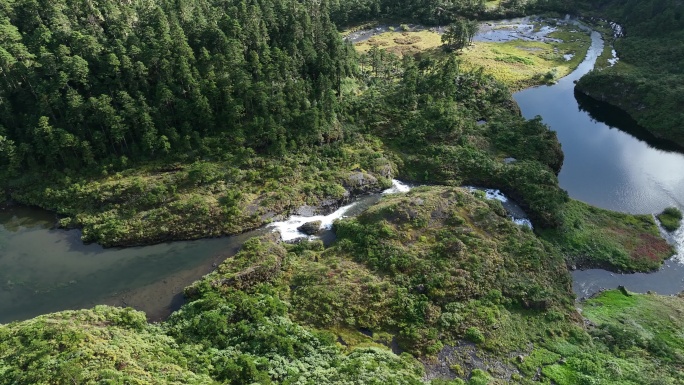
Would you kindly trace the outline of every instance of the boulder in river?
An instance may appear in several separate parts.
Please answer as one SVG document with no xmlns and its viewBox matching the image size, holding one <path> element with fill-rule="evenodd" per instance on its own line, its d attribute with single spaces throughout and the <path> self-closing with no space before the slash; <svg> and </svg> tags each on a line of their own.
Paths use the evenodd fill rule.
<svg viewBox="0 0 684 385">
<path fill-rule="evenodd" d="M 297 230 L 305 234 L 310 235 L 315 235 L 319 233 L 322 222 L 319 220 L 315 221 L 313 221 L 305 223 L 297 228 Z"/>
</svg>

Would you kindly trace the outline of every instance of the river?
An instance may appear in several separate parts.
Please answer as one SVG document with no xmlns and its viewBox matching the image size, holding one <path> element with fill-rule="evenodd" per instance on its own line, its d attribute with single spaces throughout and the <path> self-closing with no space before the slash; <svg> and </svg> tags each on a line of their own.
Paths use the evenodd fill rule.
<svg viewBox="0 0 684 385">
<path fill-rule="evenodd" d="M 99 304 L 130 306 L 146 311 L 150 320 L 163 319 L 182 302 L 182 289 L 211 270 L 219 263 L 236 252 L 246 239 L 266 230 L 246 233 L 238 236 L 182 242 L 165 243 L 151 246 L 120 249 L 105 249 L 96 244 L 84 245 L 80 239 L 80 230 L 53 230 L 56 219 L 55 215 L 43 210 L 18 206 L 0 208 L 0 323 L 29 318 L 41 314 L 62 310 L 89 307 Z"/>
<path fill-rule="evenodd" d="M 89 307 L 99 304 L 133 307 L 146 312 L 150 321 L 162 320 L 183 303 L 182 289 L 209 272 L 227 258 L 233 256 L 248 238 L 272 231 L 279 231 L 285 241 L 307 236 L 297 231 L 298 226 L 308 221 L 321 220 L 323 228 L 320 237 L 326 244 L 335 240 L 331 228 L 333 221 L 344 216 L 358 215 L 384 195 L 408 191 L 409 186 L 393 180 L 393 186 L 382 193 L 362 196 L 329 215 L 312 217 L 293 216 L 282 222 L 276 222 L 264 228 L 229 237 L 173 242 L 141 247 L 106 249 L 96 244 L 84 245 L 80 239 L 81 231 L 54 229 L 57 218 L 54 214 L 44 210 L 21 206 L 0 206 L 0 324 L 30 318 L 38 315 L 62 310 Z"/>
<path fill-rule="evenodd" d="M 294 215 L 282 221 L 273 223 L 263 228 L 235 236 L 180 242 L 173 242 L 142 247 L 105 249 L 96 244 L 84 245 L 80 239 L 80 231 L 52 229 L 57 219 L 54 214 L 44 210 L 21 206 L 0 207 L 0 324 L 57 311 L 90 307 L 99 304 L 133 307 L 146 313 L 150 321 L 163 320 L 183 303 L 182 289 L 214 269 L 222 262 L 235 254 L 248 238 L 272 231 L 279 231 L 283 240 L 290 241 L 308 236 L 298 231 L 298 227 L 306 222 L 321 221 L 321 231 L 316 237 L 328 245 L 336 238 L 331 228 L 333 221 L 343 217 L 359 215 L 385 195 L 406 192 L 410 187 L 394 179 L 392 187 L 380 193 L 361 196 L 330 214 L 307 217 Z M 500 200 L 513 221 L 523 226 L 531 226 L 522 209 L 497 190 L 483 189 L 487 198 Z"/>
<path fill-rule="evenodd" d="M 559 175 L 560 186 L 568 191 L 570 197 L 607 209 L 636 214 L 647 214 L 658 213 L 670 205 L 684 210 L 684 156 L 676 147 L 654 138 L 620 110 L 575 94 L 574 82 L 593 68 L 596 60 L 602 51 L 604 42 L 598 32 L 592 32 L 592 44 L 585 59 L 574 72 L 561 79 L 555 85 L 530 88 L 513 95 L 526 119 L 539 115 L 552 130 L 556 131 L 566 159 Z M 663 234 L 677 247 L 678 253 L 664 264 L 658 272 L 649 274 L 620 275 L 597 269 L 573 272 L 574 290 L 579 297 L 589 296 L 602 288 L 613 288 L 621 284 L 636 292 L 653 291 L 662 294 L 675 294 L 684 290 L 684 229 L 680 228 L 675 234 Z"/>
<path fill-rule="evenodd" d="M 56 217 L 47 211 L 23 207 L 0 207 L 0 324 L 60 310 L 88 307 L 98 304 L 131 306 L 146 312 L 150 320 L 162 320 L 182 303 L 182 289 L 234 254 L 247 238 L 273 229 L 262 229 L 236 236 L 122 249 L 104 249 L 97 245 L 82 245 L 79 230 L 54 230 Z M 574 94 L 574 81 L 591 70 L 604 45 L 600 35 L 594 31 L 586 58 L 575 71 L 554 85 L 531 88 L 514 94 L 525 118 L 539 115 L 557 133 L 565 154 L 565 162 L 559 176 L 560 184 L 572 197 L 604 208 L 633 213 L 656 213 L 668 206 L 684 207 L 684 155 L 668 144 L 656 140 L 620 111 Z M 601 288 L 612 288 L 621 284 L 636 292 L 654 291 L 663 294 L 674 294 L 684 289 L 684 228 L 673 235 L 667 235 L 673 243 L 678 243 L 679 254 L 666 262 L 658 273 L 622 275 L 599 270 L 573 271 L 574 291 L 581 297 L 589 295 Z M 351 205 L 321 219 L 325 226 L 342 215 L 356 215 L 379 199 L 380 194 L 360 198 Z M 296 226 L 312 218 L 292 217 L 273 226 L 287 238 L 298 237 Z M 405 191 L 407 187 L 397 182 L 386 194 Z M 326 243 L 335 237 L 329 230 L 320 235 Z M 493 197 L 499 199 L 496 193 L 488 192 Z"/>
</svg>

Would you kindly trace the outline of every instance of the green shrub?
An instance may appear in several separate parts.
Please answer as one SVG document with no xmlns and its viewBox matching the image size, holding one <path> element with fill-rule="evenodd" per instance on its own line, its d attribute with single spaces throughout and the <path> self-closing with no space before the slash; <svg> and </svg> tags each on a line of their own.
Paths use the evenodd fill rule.
<svg viewBox="0 0 684 385">
<path fill-rule="evenodd" d="M 474 369 L 471 374 L 471 377 L 469 381 L 468 380 L 468 385 L 486 385 L 488 384 L 490 380 L 490 376 L 484 371 L 479 369 Z"/>
<path fill-rule="evenodd" d="M 470 327 L 466 330 L 465 337 L 468 341 L 470 341 L 476 343 L 482 343 L 486 340 L 482 332 L 476 327 Z"/>
<path fill-rule="evenodd" d="M 682 218 L 682 214 L 680 210 L 674 207 L 668 207 L 661 213 L 657 217 L 665 229 L 670 232 L 674 231 L 679 228 Z"/>
</svg>

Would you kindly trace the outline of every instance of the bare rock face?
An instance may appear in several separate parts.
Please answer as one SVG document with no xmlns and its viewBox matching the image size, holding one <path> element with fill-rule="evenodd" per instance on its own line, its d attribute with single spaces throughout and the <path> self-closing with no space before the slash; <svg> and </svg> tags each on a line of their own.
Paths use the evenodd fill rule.
<svg viewBox="0 0 684 385">
<path fill-rule="evenodd" d="M 312 221 L 304 224 L 298 227 L 297 230 L 307 235 L 315 235 L 319 233 L 322 222 L 320 221 Z"/>
<path fill-rule="evenodd" d="M 359 171 L 357 171 L 348 176 L 345 182 L 345 188 L 350 191 L 353 195 L 367 193 L 374 190 L 378 189 L 378 181 L 376 177 L 370 174 Z"/>
<path fill-rule="evenodd" d="M 298 215 L 306 217 L 310 217 L 316 215 L 316 207 L 307 205 L 306 205 L 299 207 L 296 212 L 297 214 Z"/>
</svg>

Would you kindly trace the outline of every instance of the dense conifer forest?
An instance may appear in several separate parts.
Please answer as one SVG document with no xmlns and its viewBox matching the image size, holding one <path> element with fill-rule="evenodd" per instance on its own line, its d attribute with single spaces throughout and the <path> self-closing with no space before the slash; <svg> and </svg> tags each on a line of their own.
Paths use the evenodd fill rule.
<svg viewBox="0 0 684 385">
<path fill-rule="evenodd" d="M 393 177 L 433 185 L 382 200 L 359 217 L 336 222 L 337 241 L 327 249 L 319 240 L 287 245 L 272 235 L 248 240 L 240 253 L 185 290 L 187 303 L 164 322 L 149 325 L 141 312 L 104 306 L 47 315 L 0 326 L 0 384 L 160 383 L 233 384 L 684 384 L 683 298 L 610 291 L 576 304 L 567 265 L 579 262 L 620 271 L 651 271 L 674 251 L 661 237 L 652 216 L 611 213 L 573 200 L 557 184 L 564 155 L 555 134 L 539 119 L 523 119 L 508 88 L 481 68 L 464 68 L 456 53 L 439 51 L 400 56 L 377 47 L 361 54 L 341 36 L 340 29 L 382 18 L 435 25 L 548 12 L 571 12 L 614 19 L 625 25 L 626 37 L 615 43 L 622 59 L 617 66 L 593 72 L 577 86 L 588 94 L 620 105 L 651 130 L 675 141 L 681 140 L 681 71 L 684 23 L 678 3 L 665 0 L 619 2 L 343 0 L 8 0 L 0 2 L 0 184 L 6 198 L 60 213 L 59 227 L 81 229 L 83 241 L 123 246 L 233 234 L 260 226 L 303 205 L 334 206 L 354 196 L 387 188 Z M 534 224 L 534 230 L 512 224 L 501 204 L 460 186 L 469 185 L 497 187 L 520 203 Z M 620 95 L 603 95 L 604 89 L 620 90 Z"/>
</svg>

